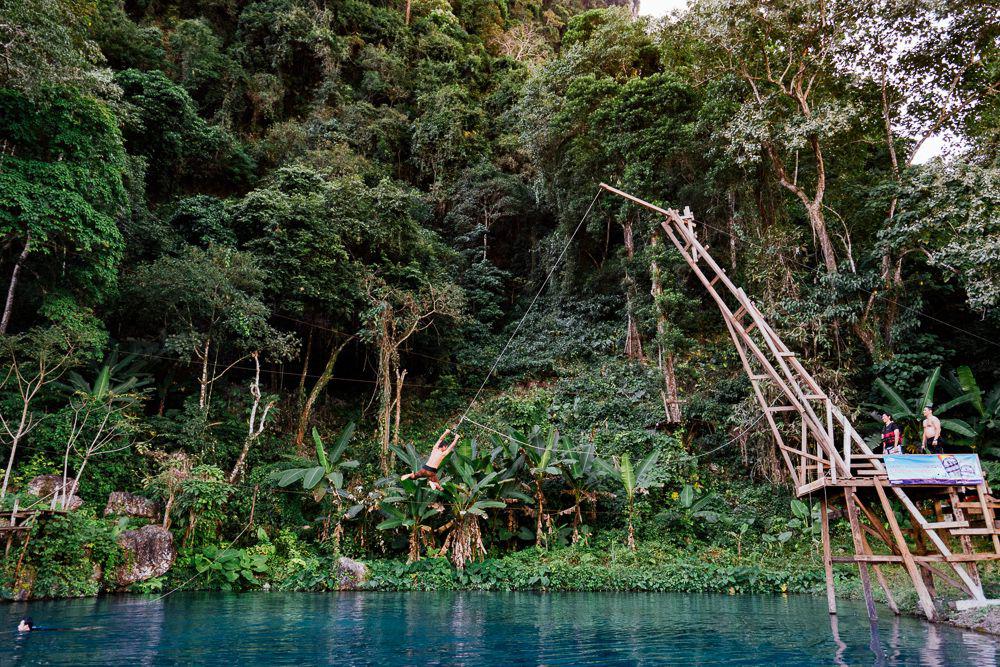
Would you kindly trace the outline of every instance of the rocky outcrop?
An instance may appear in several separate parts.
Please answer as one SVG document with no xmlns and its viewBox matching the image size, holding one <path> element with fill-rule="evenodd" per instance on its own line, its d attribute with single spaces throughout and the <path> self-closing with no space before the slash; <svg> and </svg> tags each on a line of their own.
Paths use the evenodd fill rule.
<svg viewBox="0 0 1000 667">
<path fill-rule="evenodd" d="M 141 496 L 121 491 L 115 491 L 110 493 L 106 507 L 104 511 L 104 516 L 112 515 L 151 519 L 154 520 L 159 516 L 156 502 Z"/>
<path fill-rule="evenodd" d="M 58 495 L 60 502 L 64 492 L 69 492 L 73 487 L 75 482 L 75 478 L 67 478 L 65 490 L 62 486 L 62 476 L 57 474 L 51 474 L 49 475 L 41 475 L 34 478 L 27 484 L 27 492 L 40 498 L 44 497 L 49 498 L 54 494 Z M 83 504 L 83 500 L 79 496 L 71 495 L 65 508 L 69 510 L 74 510 L 78 508 Z M 57 506 L 61 509 L 61 505 Z"/>
<path fill-rule="evenodd" d="M 148 525 L 136 530 L 123 531 L 118 537 L 118 543 L 126 551 L 126 562 L 115 570 L 115 583 L 121 588 L 162 575 L 168 571 L 177 556 L 171 532 L 157 525 Z"/>
<path fill-rule="evenodd" d="M 336 567 L 338 586 L 338 590 L 358 590 L 367 579 L 368 575 L 367 567 L 364 564 L 345 557 L 339 557 L 336 563 Z"/>
</svg>

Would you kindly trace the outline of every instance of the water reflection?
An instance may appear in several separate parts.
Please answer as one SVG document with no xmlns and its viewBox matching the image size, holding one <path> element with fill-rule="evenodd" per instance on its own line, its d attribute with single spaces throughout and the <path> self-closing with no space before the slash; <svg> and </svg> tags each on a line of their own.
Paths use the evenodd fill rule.
<svg viewBox="0 0 1000 667">
<path fill-rule="evenodd" d="M 161 601 L 135 597 L 110 597 L 86 601 L 39 602 L 4 608 L 2 621 L 11 631 L 20 616 L 29 613 L 42 625 L 70 628 L 99 626 L 101 631 L 34 633 L 28 637 L 0 639 L 0 664 L 36 664 L 42 662 L 81 665 L 133 664 L 154 666 L 171 664 L 238 665 L 331 664 L 342 665 L 443 665 L 472 664 L 485 667 L 515 665 L 729 665 L 774 664 L 817 665 L 996 664 L 998 643 L 990 637 L 904 617 L 884 616 L 885 626 L 869 625 L 864 605 L 842 601 L 839 616 L 829 616 L 823 599 L 796 597 L 591 593 L 569 594 L 503 593 L 358 593 L 302 594 L 256 593 L 252 594 L 178 594 Z"/>
</svg>

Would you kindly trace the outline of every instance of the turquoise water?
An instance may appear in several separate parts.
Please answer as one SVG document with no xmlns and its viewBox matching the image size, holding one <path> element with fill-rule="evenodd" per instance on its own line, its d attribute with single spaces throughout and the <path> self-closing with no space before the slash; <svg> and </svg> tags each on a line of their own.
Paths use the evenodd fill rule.
<svg viewBox="0 0 1000 667">
<path fill-rule="evenodd" d="M 884 610 L 875 651 L 863 606 L 844 602 L 835 629 L 821 599 L 802 596 L 783 597 L 621 593 L 534 594 L 530 593 L 253 593 L 176 594 L 159 601 L 133 596 L 4 605 L 0 664 L 127 665 L 469 665 L 484 667 L 515 665 L 848 665 L 869 664 L 995 665 L 1000 644 L 991 637 L 905 618 L 894 618 Z M 37 631 L 21 637 L 12 631 L 19 617 L 28 612 L 37 624 L 61 630 Z"/>
</svg>

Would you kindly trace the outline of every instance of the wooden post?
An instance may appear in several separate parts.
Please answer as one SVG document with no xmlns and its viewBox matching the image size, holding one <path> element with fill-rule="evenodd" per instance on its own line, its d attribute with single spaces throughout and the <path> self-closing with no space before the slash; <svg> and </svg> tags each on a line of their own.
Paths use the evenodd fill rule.
<svg viewBox="0 0 1000 667">
<path fill-rule="evenodd" d="M 988 494 L 986 490 L 985 484 L 979 484 L 977 488 L 978 497 L 982 508 L 985 527 L 990 530 L 995 552 L 1000 555 L 1000 538 L 997 534 L 994 513 L 986 497 Z"/>
<path fill-rule="evenodd" d="M 960 505 L 960 500 L 957 491 L 955 487 L 949 487 L 948 490 L 952 513 L 952 517 L 954 521 L 959 522 L 966 521 L 964 512 Z M 970 554 L 974 553 L 971 537 L 967 535 L 959 535 L 959 541 L 963 554 Z M 969 574 L 973 581 L 981 587 L 981 581 L 975 561 L 970 561 L 967 565 L 969 569 Z"/>
<path fill-rule="evenodd" d="M 823 552 L 823 560 L 826 585 L 826 590 L 829 613 L 835 615 L 837 610 L 832 564 L 832 552 L 830 536 L 830 531 L 828 511 L 828 504 L 825 498 L 821 502 L 821 533 Z"/>
<path fill-rule="evenodd" d="M 894 615 L 900 615 L 900 611 L 886 579 L 882 572 L 880 566 L 873 563 L 871 567 L 876 577 L 877 582 L 885 595 L 887 604 Z M 873 552 L 863 532 L 861 533 L 861 540 L 867 555 L 872 555 Z"/>
<path fill-rule="evenodd" d="M 917 592 L 920 606 L 929 621 L 936 621 L 936 613 L 931 596 L 925 586 L 921 575 L 910 551 L 885 492 L 880 483 L 876 482 L 874 486 L 886 516 L 892 534 L 896 541 L 906 569 Z"/>
<path fill-rule="evenodd" d="M 844 492 L 845 503 L 850 524 L 855 554 L 859 555 L 865 553 L 861 529 L 854 503 L 854 493 L 853 489 L 845 487 Z M 877 622 L 877 613 L 873 597 L 867 562 L 857 561 L 858 568 L 870 622 Z"/>
</svg>

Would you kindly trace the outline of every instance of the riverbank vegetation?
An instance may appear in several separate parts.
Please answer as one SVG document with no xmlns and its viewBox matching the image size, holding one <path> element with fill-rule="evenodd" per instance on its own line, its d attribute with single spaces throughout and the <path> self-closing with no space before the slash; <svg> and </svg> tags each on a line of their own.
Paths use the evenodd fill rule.
<svg viewBox="0 0 1000 667">
<path fill-rule="evenodd" d="M 666 206 L 692 207 L 700 237 L 867 436 L 882 428 L 870 413 L 887 406 L 914 447 L 922 402 L 939 403 L 949 448 L 980 453 L 991 481 L 1000 481 L 1000 225 L 998 14 L 988 3 L 695 0 L 687 10 L 661 20 L 633 17 L 628 8 L 574 0 L 240 1 L 0 0 L 0 452 L 5 463 L 0 514 L 49 507 L 11 538 L 0 569 L 4 597 L 80 596 L 111 590 L 165 593 L 180 588 L 336 590 L 341 556 L 368 564 L 367 588 L 808 592 L 821 586 L 816 498 L 793 500 L 781 460 L 715 308 L 646 215 L 596 192 L 601 180 Z M 420 466 L 434 439 L 468 411 L 460 444 L 442 470 L 443 492 L 398 477 Z M 953 138 L 949 152 L 926 162 L 921 151 L 940 136 Z M 834 543 L 851 541 L 838 520 Z"/>
</svg>

